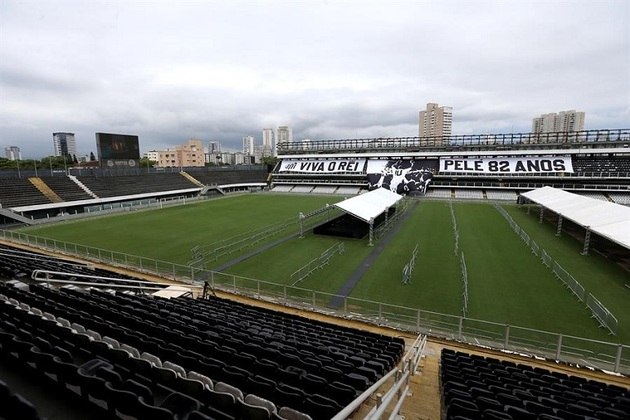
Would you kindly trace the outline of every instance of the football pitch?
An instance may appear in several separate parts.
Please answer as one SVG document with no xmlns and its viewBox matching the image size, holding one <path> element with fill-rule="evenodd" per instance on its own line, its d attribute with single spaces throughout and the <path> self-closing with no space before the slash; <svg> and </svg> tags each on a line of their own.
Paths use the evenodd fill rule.
<svg viewBox="0 0 630 420">
<path fill-rule="evenodd" d="M 316 235 L 307 230 L 303 238 L 299 237 L 298 214 L 311 212 L 344 199 L 339 197 L 277 195 L 264 193 L 240 195 L 156 210 L 142 211 L 23 229 L 27 234 L 185 265 L 192 261 L 191 251 L 194 247 L 210 250 L 260 234 L 255 244 L 222 255 L 209 253 L 213 258 L 206 257 L 205 268 L 227 267 L 223 272 L 283 285 L 295 285 L 301 288 L 336 294 L 357 269 L 370 260 L 369 268 L 351 292 L 351 297 L 457 316 L 462 315 L 463 291 L 459 257 L 463 252 L 468 272 L 468 314 L 469 318 L 630 345 L 630 290 L 625 285 L 629 273 L 595 253 L 589 256 L 580 255 L 582 244 L 566 235 L 555 237 L 555 226 L 538 223 L 537 215 L 514 205 L 502 205 L 517 223 L 555 260 L 614 314 L 620 323 L 617 335 L 612 337 L 592 319 L 590 310 L 573 295 L 523 242 L 492 204 L 457 202 L 451 203 L 459 231 L 458 256 L 454 253 L 455 240 L 449 202 L 422 200 L 410 213 L 391 240 L 378 255 L 371 255 L 374 250 L 365 239 L 349 239 Z M 300 281 L 294 273 L 341 241 L 344 253 L 333 255 L 327 264 Z M 416 243 L 419 251 L 409 284 L 402 284 L 402 269 L 409 261 Z M 263 230 L 274 225 L 273 232 Z M 250 254 L 241 261 L 235 259 Z"/>
</svg>

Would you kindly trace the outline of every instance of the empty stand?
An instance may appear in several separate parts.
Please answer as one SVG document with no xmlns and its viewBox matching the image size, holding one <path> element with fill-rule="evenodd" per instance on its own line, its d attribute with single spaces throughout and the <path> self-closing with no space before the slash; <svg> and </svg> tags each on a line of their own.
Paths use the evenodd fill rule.
<svg viewBox="0 0 630 420">
<path fill-rule="evenodd" d="M 478 189 L 455 189 L 455 198 L 460 199 L 469 199 L 482 200 L 484 199 L 483 192 L 482 190 Z"/>
<path fill-rule="evenodd" d="M 209 171 L 194 171 L 187 169 L 189 174 L 198 181 L 205 185 L 224 185 L 246 183 L 257 183 L 266 182 L 267 172 L 261 168 L 256 168 L 254 169 L 244 169 L 240 170 L 228 169 L 217 169 Z"/>
<path fill-rule="evenodd" d="M 5 208 L 25 206 L 41 204 L 50 204 L 52 201 L 45 196 L 30 182 L 28 178 L 5 178 L 0 183 L 0 205 Z"/>
<path fill-rule="evenodd" d="M 194 412 L 212 418 L 269 418 L 282 412 L 298 411 L 315 419 L 328 419 L 373 383 L 400 360 L 405 345 L 402 340 L 336 326 L 217 298 L 202 300 L 187 298 L 165 299 L 91 290 L 87 292 L 75 287 L 56 289 L 41 284 L 20 288 L 0 283 L 0 321 L 3 356 L 25 367 L 33 364 L 56 384 L 71 384 L 77 398 L 90 402 L 99 412 L 124 414 L 144 418 L 171 418 L 178 413 L 184 417 Z"/>
<path fill-rule="evenodd" d="M 84 190 L 67 176 L 58 176 L 40 177 L 41 180 L 64 201 L 72 201 L 92 199 L 93 197 Z"/>
<path fill-rule="evenodd" d="M 441 356 L 441 381 L 443 410 L 447 419 L 466 418 L 514 419 L 567 419 L 579 418 L 626 419 L 630 410 L 630 389 L 620 387 L 527 365 L 522 365 L 507 361 L 443 349 Z"/>
<path fill-rule="evenodd" d="M 129 195 L 171 191 L 199 188 L 199 187 L 178 173 L 164 173 L 160 174 L 147 174 L 128 176 L 118 176 L 114 177 L 106 176 L 77 176 L 77 179 L 82 183 L 97 196 L 102 198 L 109 197 L 125 196 Z"/>
<path fill-rule="evenodd" d="M 509 201 L 516 202 L 518 196 L 515 191 L 507 190 L 487 190 L 486 195 L 487 199 L 492 200 L 505 200 Z"/>
</svg>

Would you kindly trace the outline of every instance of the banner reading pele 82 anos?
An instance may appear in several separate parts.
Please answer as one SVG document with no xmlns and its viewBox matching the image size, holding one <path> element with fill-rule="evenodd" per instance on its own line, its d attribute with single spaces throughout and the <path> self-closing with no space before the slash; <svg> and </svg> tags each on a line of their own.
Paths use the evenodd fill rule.
<svg viewBox="0 0 630 420">
<path fill-rule="evenodd" d="M 318 174 L 333 173 L 364 173 L 365 167 L 366 159 L 342 159 L 320 160 L 302 160 L 286 159 L 281 162 L 279 172 L 308 173 Z"/>
<path fill-rule="evenodd" d="M 572 173 L 573 171 L 571 156 L 558 156 L 542 157 L 534 156 L 532 157 L 513 157 L 491 158 L 440 158 L 440 172 L 471 173 L 544 173 L 563 172 Z"/>
</svg>

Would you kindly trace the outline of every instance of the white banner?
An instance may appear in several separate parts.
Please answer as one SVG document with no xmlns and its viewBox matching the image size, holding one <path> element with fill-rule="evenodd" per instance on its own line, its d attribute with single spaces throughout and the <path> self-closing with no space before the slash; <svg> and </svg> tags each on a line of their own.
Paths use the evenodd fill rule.
<svg viewBox="0 0 630 420">
<path fill-rule="evenodd" d="M 555 156 L 553 157 L 515 157 L 493 158 L 440 158 L 440 172 L 471 173 L 522 173 L 573 172 L 571 156 Z"/>
<path fill-rule="evenodd" d="M 363 173 L 366 159 L 347 159 L 325 160 L 296 160 L 286 159 L 281 162 L 279 172 L 315 173 L 337 173 L 341 172 L 348 173 Z"/>
</svg>

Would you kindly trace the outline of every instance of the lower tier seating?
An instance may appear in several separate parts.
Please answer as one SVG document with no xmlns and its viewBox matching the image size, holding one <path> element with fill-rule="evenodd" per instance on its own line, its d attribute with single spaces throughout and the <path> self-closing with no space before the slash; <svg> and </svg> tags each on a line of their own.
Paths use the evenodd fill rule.
<svg viewBox="0 0 630 420">
<path fill-rule="evenodd" d="M 56 289 L 46 285 L 31 285 L 28 289 L 0 282 L 0 362 L 23 366 L 25 374 L 35 374 L 79 399 L 89 402 L 101 415 L 130 416 L 139 418 L 294 419 L 329 419 L 396 364 L 405 348 L 402 340 L 330 325 L 216 298 L 205 300 L 187 298 L 165 299 L 67 287 Z"/>
<path fill-rule="evenodd" d="M 630 411 L 630 389 L 532 366 L 444 349 L 441 355 L 441 383 L 443 410 L 446 414 L 446 419 L 538 419 L 542 420 L 569 419 L 598 419 L 615 420 L 628 419 Z"/>
</svg>

